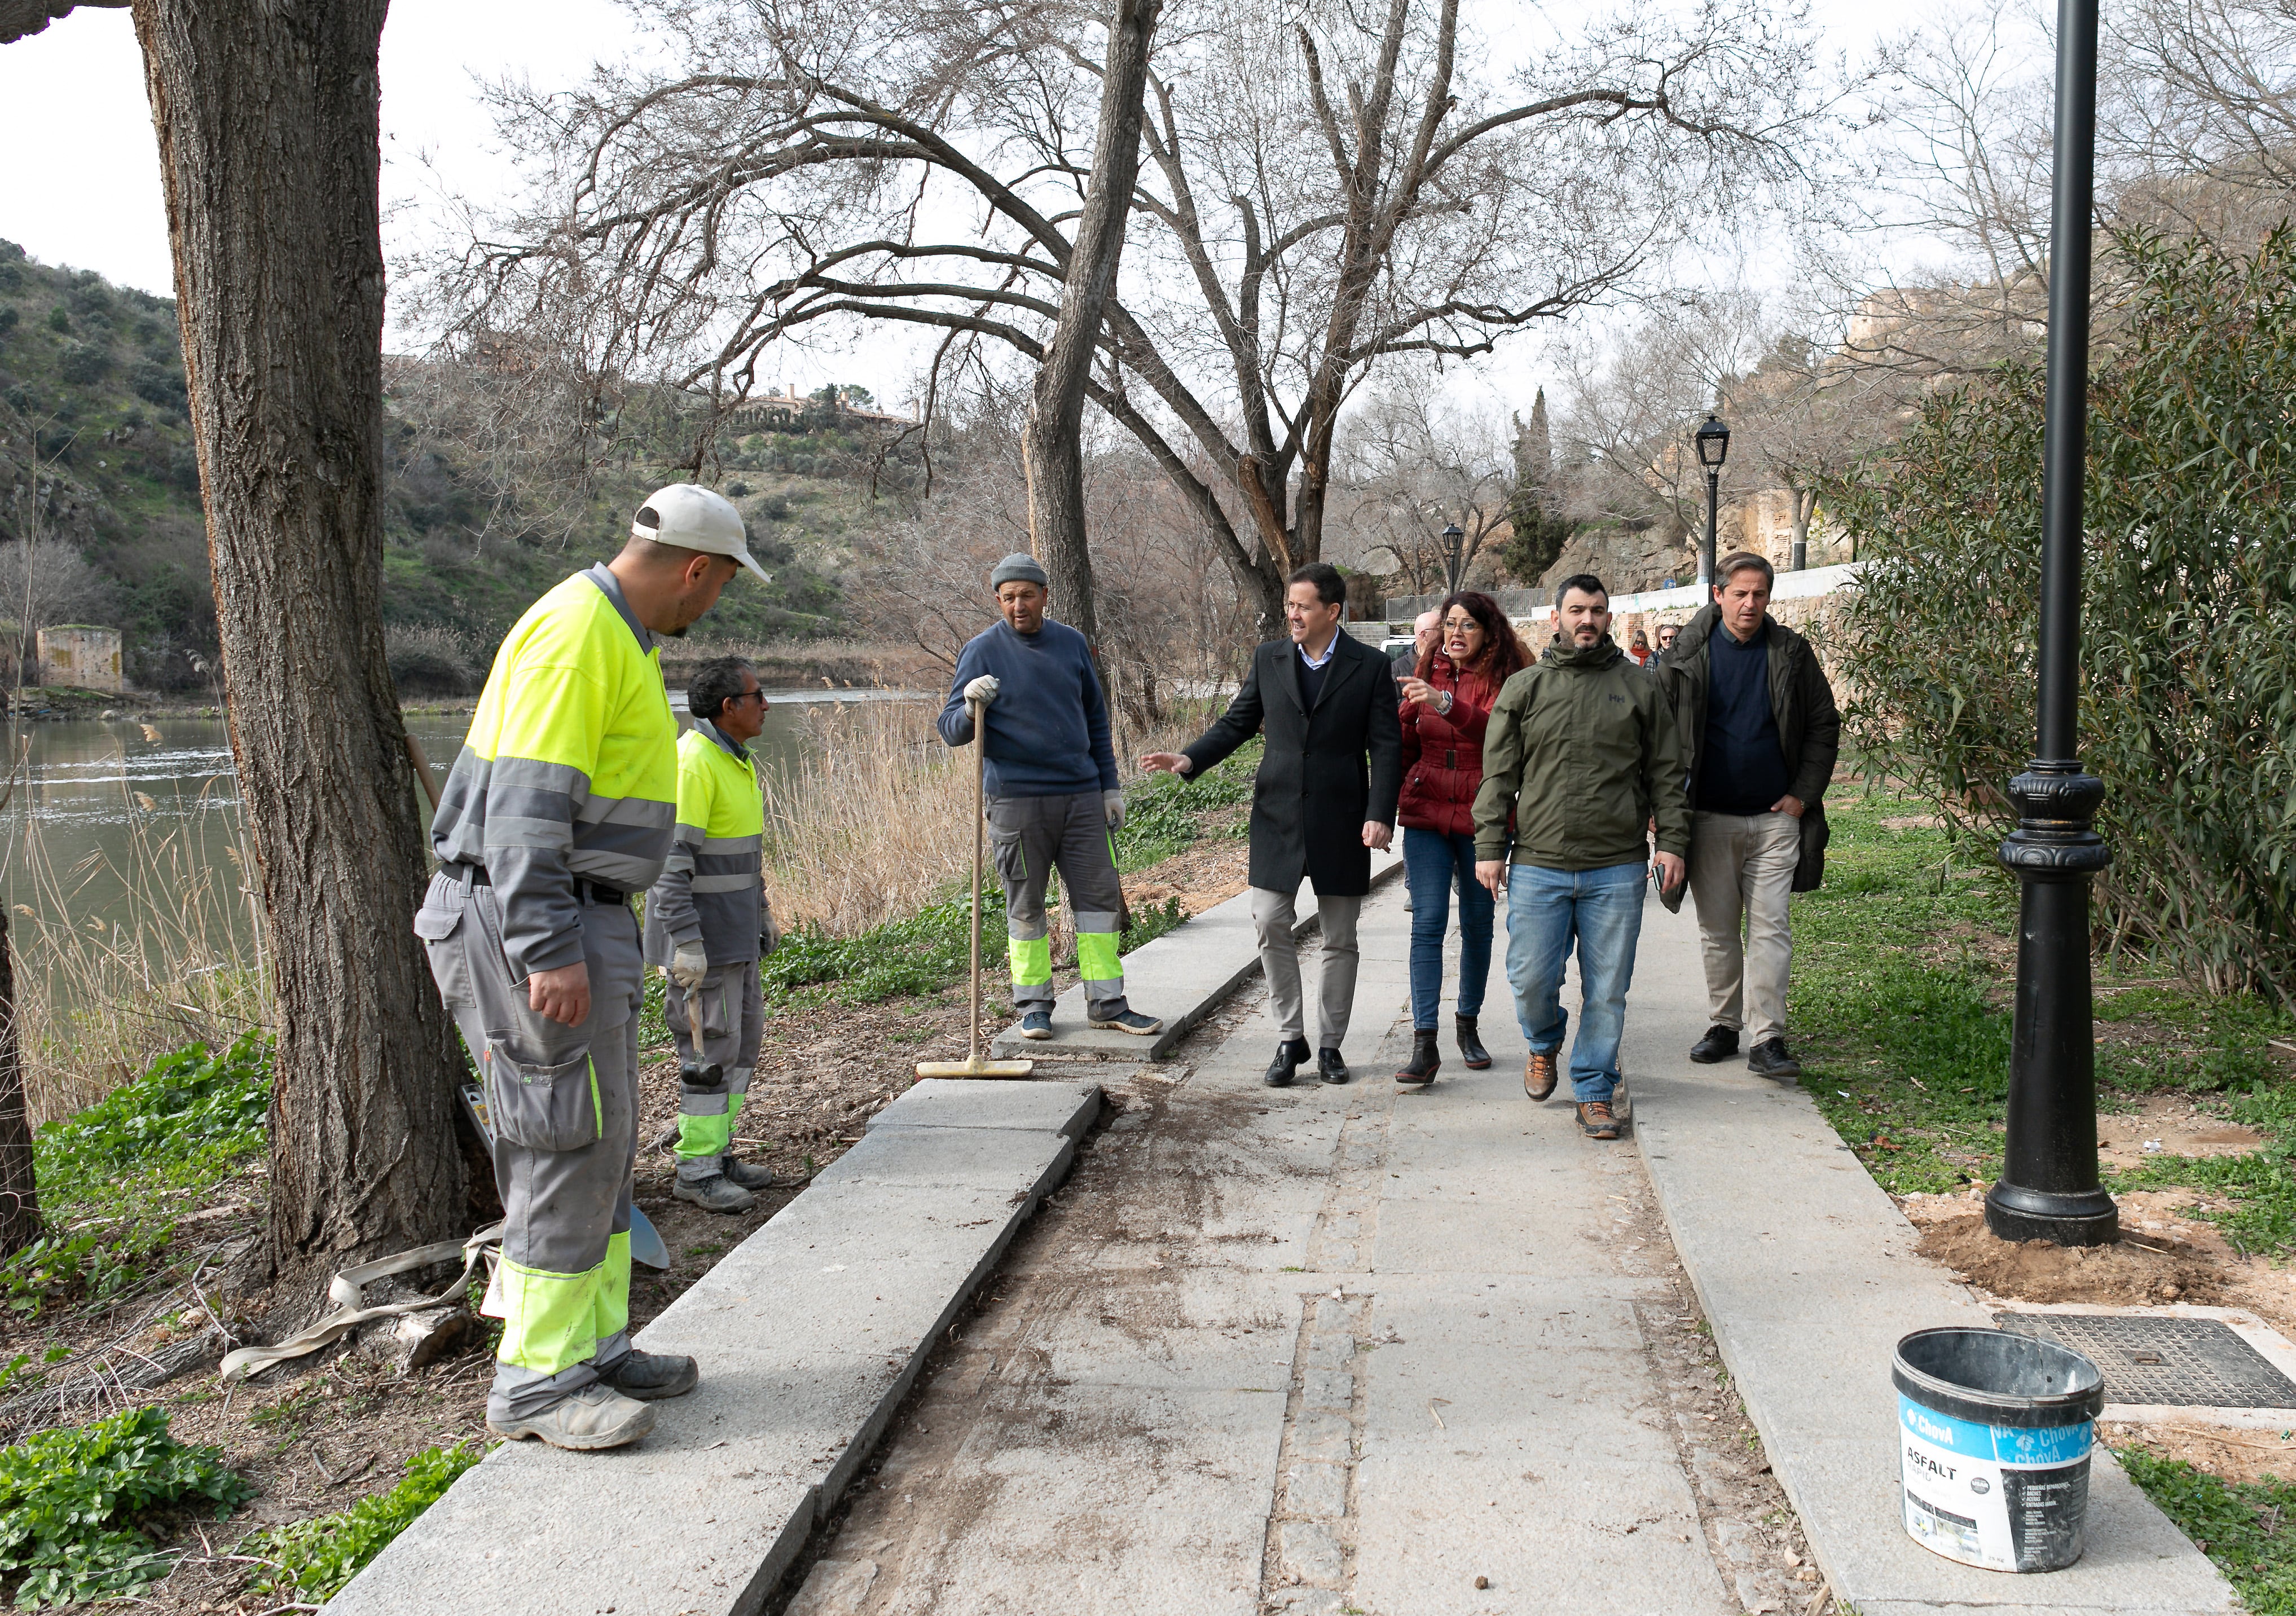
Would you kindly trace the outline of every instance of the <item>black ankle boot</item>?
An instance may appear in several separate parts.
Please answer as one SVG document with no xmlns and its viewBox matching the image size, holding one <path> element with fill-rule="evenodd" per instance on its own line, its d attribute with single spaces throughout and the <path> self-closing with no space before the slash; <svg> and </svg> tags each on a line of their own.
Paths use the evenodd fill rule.
<svg viewBox="0 0 2296 1616">
<path fill-rule="evenodd" d="M 1407 1063 L 1395 1073 L 1395 1082 L 1409 1086 L 1424 1086 L 1431 1083 L 1439 1066 L 1439 1055 L 1436 1031 L 1431 1029 L 1414 1029 L 1411 1056 Z"/>
<path fill-rule="evenodd" d="M 1456 1039 L 1464 1065 L 1471 1070 L 1485 1070 L 1492 1065 L 1492 1057 L 1480 1041 L 1477 1017 L 1456 1015 Z"/>
</svg>

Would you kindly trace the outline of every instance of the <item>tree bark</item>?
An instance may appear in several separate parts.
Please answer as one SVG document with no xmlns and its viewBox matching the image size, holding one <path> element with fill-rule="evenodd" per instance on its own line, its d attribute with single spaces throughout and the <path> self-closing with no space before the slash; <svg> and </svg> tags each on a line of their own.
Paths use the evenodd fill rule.
<svg viewBox="0 0 2296 1616">
<path fill-rule="evenodd" d="M 158 135 L 239 783 L 257 859 L 276 1004 L 268 1275 L 291 1304 L 319 1292 L 338 1267 L 455 1234 L 464 1186 L 449 1112 L 463 1063 L 409 923 L 427 874 L 414 780 L 381 632 L 381 343 L 385 282 L 380 246 L 378 50 L 387 0 L 135 0 L 134 13 Z"/>
<path fill-rule="evenodd" d="M 1105 313 L 1112 291 L 1138 171 L 1147 65 L 1161 0 L 1113 0 L 1092 170 L 1074 242 L 1066 263 L 1063 289 L 1053 335 L 1034 383 L 1032 406 L 1025 433 L 1034 475 L 1029 495 L 1042 562 L 1049 577 L 1054 613 L 1098 647 L 1096 605 L 1082 487 L 1081 414 Z"/>
<path fill-rule="evenodd" d="M 14 1251 L 31 1242 L 40 1229 L 34 1167 L 33 1142 L 22 1070 L 12 953 L 5 906 L 0 906 L 0 1257 Z"/>
</svg>

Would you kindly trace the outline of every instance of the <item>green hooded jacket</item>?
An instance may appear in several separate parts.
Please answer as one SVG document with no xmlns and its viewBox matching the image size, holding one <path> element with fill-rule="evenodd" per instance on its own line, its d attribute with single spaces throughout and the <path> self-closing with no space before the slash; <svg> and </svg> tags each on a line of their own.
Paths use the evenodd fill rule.
<svg viewBox="0 0 2296 1616">
<path fill-rule="evenodd" d="M 1503 687 L 1488 723 L 1483 750 L 1483 780 L 1474 802 L 1476 857 L 1554 869 L 1578 872 L 1646 860 L 1646 826 L 1654 818 L 1658 850 L 1686 857 L 1691 841 L 1685 764 L 1678 728 L 1659 685 L 1607 636 L 1587 650 L 1550 645 L 1538 662 L 1512 677 Z"/>
</svg>

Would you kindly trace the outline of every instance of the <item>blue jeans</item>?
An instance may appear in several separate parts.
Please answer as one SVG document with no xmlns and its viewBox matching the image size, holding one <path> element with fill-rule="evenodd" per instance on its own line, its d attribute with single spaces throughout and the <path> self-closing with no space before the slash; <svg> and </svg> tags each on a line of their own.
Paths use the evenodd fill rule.
<svg viewBox="0 0 2296 1616">
<path fill-rule="evenodd" d="M 1575 1096 L 1581 1103 L 1608 1102 L 1619 1082 L 1618 1053 L 1641 923 L 1646 866 L 1640 862 L 1573 873 L 1518 864 L 1508 868 L 1509 934 L 1506 964 L 1522 1030 L 1533 1054 L 1558 1053 L 1569 1026 L 1558 996 L 1574 938 L 1577 942 L 1583 996 L 1582 1019 L 1569 1067 Z"/>
<path fill-rule="evenodd" d="M 1495 916 L 1495 899 L 1474 877 L 1474 838 L 1414 827 L 1404 828 L 1403 853 L 1412 904 L 1410 993 L 1414 1028 L 1430 1031 L 1437 1027 L 1443 970 L 1443 945 L 1448 924 L 1450 895 L 1455 884 L 1458 890 L 1462 941 L 1456 1014 L 1472 1018 L 1479 1015 L 1487 988 Z"/>
</svg>

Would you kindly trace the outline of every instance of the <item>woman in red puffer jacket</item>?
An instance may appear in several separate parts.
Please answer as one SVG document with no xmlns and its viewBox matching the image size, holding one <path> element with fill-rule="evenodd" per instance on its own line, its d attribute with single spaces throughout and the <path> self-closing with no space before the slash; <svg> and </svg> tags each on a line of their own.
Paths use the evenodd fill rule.
<svg viewBox="0 0 2296 1616">
<path fill-rule="evenodd" d="M 1487 1069 L 1492 1059 L 1479 1041 L 1478 1021 L 1491 960 L 1495 900 L 1474 877 L 1473 801 L 1481 781 L 1481 746 L 1489 715 L 1503 684 L 1529 660 L 1524 648 L 1497 602 L 1485 593 L 1464 592 L 1448 595 L 1441 607 L 1439 648 L 1424 653 L 1400 688 L 1404 776 L 1398 809 L 1413 920 L 1409 958 L 1414 1041 L 1410 1062 L 1395 1075 L 1401 1085 L 1431 1084 L 1440 1063 L 1436 1033 L 1451 891 L 1459 894 L 1462 943 L 1455 1028 L 1460 1053 L 1469 1069 Z"/>
</svg>

